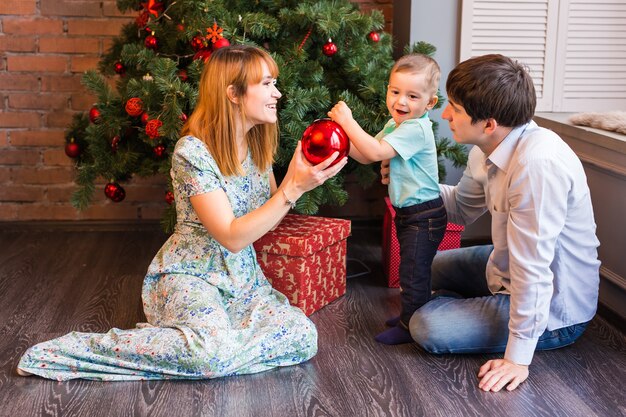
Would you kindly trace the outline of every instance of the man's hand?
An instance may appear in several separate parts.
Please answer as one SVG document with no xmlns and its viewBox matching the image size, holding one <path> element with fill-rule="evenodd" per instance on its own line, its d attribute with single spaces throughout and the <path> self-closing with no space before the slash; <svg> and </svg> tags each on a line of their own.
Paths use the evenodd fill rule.
<svg viewBox="0 0 626 417">
<path fill-rule="evenodd" d="M 386 160 L 381 161 L 381 170 L 380 168 L 381 176 L 381 183 L 385 185 L 388 185 L 390 181 L 389 179 L 390 167 L 389 169 L 390 162 L 389 158 Z"/>
<path fill-rule="evenodd" d="M 528 366 L 522 365 L 518 365 L 505 359 L 497 359 L 495 360 L 490 360 L 481 367 L 478 374 L 479 382 L 479 388 L 485 391 L 499 392 L 506 384 L 506 389 L 510 391 L 514 390 L 521 383 L 526 380 L 529 374 Z"/>
</svg>

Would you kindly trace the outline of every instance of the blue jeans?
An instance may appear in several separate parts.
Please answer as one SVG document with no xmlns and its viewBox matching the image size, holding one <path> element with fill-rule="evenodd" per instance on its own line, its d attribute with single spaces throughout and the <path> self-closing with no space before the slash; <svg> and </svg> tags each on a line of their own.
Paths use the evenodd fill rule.
<svg viewBox="0 0 626 417">
<path fill-rule="evenodd" d="M 396 213 L 395 222 L 400 250 L 400 263 L 399 272 L 401 292 L 401 311 L 400 318 L 403 324 L 408 327 L 409 322 L 414 312 L 428 302 L 431 297 L 431 263 L 444 236 L 447 223 L 447 213 L 442 198 L 438 198 L 423 203 L 401 208 L 395 208 Z"/>
<path fill-rule="evenodd" d="M 505 351 L 509 332 L 508 328 L 510 300 L 509 295 L 499 294 L 492 295 L 487 286 L 485 271 L 488 258 L 493 249 L 492 245 L 463 248 L 439 252 L 433 261 L 432 268 L 432 287 L 436 292 L 432 300 L 415 312 L 409 326 L 412 337 L 426 351 L 437 354 L 448 353 L 497 353 Z M 536 350 L 546 350 L 559 348 L 574 343 L 586 328 L 587 322 L 545 332 L 539 338 Z"/>
</svg>

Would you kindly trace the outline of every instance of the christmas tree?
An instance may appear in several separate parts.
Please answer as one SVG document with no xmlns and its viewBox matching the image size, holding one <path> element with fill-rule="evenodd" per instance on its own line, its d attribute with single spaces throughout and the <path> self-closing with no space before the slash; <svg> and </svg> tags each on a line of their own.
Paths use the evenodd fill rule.
<svg viewBox="0 0 626 417">
<path fill-rule="evenodd" d="M 126 197 L 122 184 L 133 176 L 169 175 L 170 156 L 186 118 L 194 108 L 198 83 L 203 66 L 213 50 L 233 44 L 252 44 L 267 49 L 280 67 L 278 86 L 284 97 L 279 101 L 280 144 L 273 168 L 278 182 L 284 174 L 300 137 L 310 122 L 323 117 L 336 101 L 344 99 L 352 109 L 354 116 L 365 130 L 374 134 L 380 130 L 388 119 L 385 98 L 389 70 L 393 64 L 391 37 L 383 31 L 383 16 L 377 10 L 366 16 L 347 0 L 163 0 L 117 0 L 120 11 L 138 10 L 136 21 L 126 25 L 100 63 L 97 71 L 88 71 L 83 78 L 83 84 L 97 96 L 97 102 L 87 114 L 77 114 L 66 135 L 66 154 L 76 159 L 78 189 L 72 197 L 72 204 L 79 209 L 85 209 L 93 198 L 96 178 L 108 179 L 104 192 L 113 201 L 120 202 Z M 321 204 L 343 204 L 347 199 L 341 174 L 298 199 L 296 211 L 313 215 Z M 466 156 L 463 148 L 444 139 L 438 139 L 438 155 L 451 159 L 456 166 L 464 165 Z M 363 186 L 371 184 L 377 176 L 377 167 L 360 165 L 352 160 L 342 174 L 354 173 Z M 165 198 L 169 205 L 164 216 L 164 228 L 171 231 L 175 222 L 172 191 L 166 191 Z M 431 45 L 420 43 L 407 49 L 432 55 L 435 50 Z M 445 177 L 445 168 L 440 164 L 441 180 Z"/>
</svg>

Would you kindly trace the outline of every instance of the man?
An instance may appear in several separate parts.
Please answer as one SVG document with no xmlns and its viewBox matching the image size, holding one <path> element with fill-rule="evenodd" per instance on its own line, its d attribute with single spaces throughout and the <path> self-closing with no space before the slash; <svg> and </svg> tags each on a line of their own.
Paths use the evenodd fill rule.
<svg viewBox="0 0 626 417">
<path fill-rule="evenodd" d="M 473 145 L 463 177 L 456 186 L 440 185 L 450 222 L 470 224 L 488 210 L 492 217 L 492 245 L 463 248 L 437 253 L 432 266 L 432 279 L 435 296 L 414 314 L 410 322 L 411 335 L 425 350 L 434 353 L 504 353 L 504 358 L 487 361 L 478 371 L 479 387 L 486 391 L 513 390 L 528 377 L 528 368 L 535 350 L 555 349 L 571 344 L 581 335 L 596 311 L 599 280 L 598 241 L 589 190 L 582 165 L 572 150 L 553 132 L 537 126 L 531 119 L 535 111 L 536 97 L 532 79 L 522 65 L 502 55 L 486 55 L 462 62 L 450 73 L 446 86 L 449 102 L 441 117 L 448 120 L 455 142 Z M 383 183 L 388 183 L 388 165 L 382 164 Z"/>
</svg>

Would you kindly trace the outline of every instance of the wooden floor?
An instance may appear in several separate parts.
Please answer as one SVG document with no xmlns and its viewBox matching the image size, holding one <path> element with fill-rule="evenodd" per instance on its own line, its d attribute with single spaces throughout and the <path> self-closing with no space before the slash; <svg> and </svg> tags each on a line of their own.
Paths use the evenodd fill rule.
<svg viewBox="0 0 626 417">
<path fill-rule="evenodd" d="M 380 261 L 379 233 L 376 228 L 355 226 L 349 241 L 349 259 L 361 259 L 372 269 L 369 274 L 348 279 L 348 294 L 311 316 L 319 331 L 319 354 L 308 363 L 254 375 L 203 381 L 105 383 L 79 380 L 62 383 L 34 377 L 24 378 L 14 374 L 18 359 L 28 346 L 75 330 L 101 332 L 113 327 L 127 328 L 144 319 L 140 303 L 140 290 L 145 269 L 165 238 L 157 226 L 93 228 L 49 226 L 19 227 L 3 225 L 0 231 L 0 416 L 33 416 L 249 416 L 443 416 L 551 416 L 626 416 L 626 337 L 600 317 L 596 317 L 582 338 L 575 345 L 560 350 L 537 353 L 531 367 L 531 377 L 514 392 L 484 393 L 477 388 L 476 372 L 481 364 L 494 355 L 435 356 L 424 353 L 416 345 L 384 346 L 373 341 L 373 336 L 384 329 L 384 319 L 399 311 L 398 290 L 385 288 Z M 360 264 L 349 260 L 349 275 L 359 273 Z"/>
</svg>

